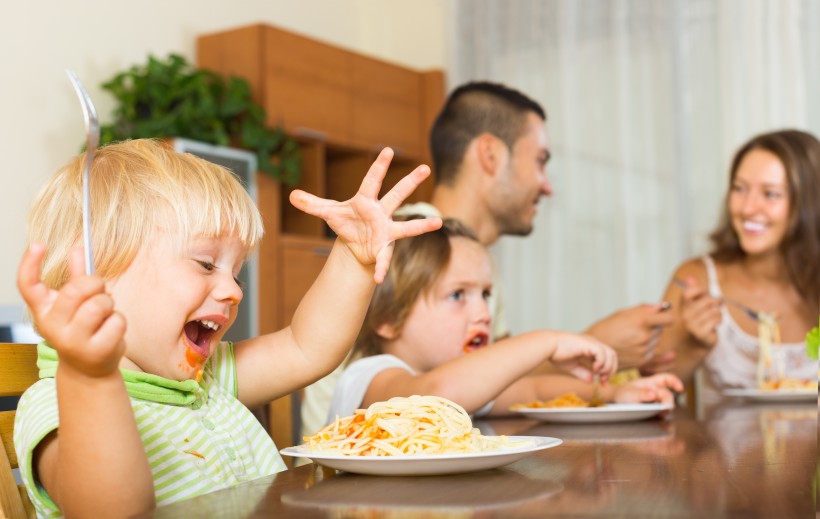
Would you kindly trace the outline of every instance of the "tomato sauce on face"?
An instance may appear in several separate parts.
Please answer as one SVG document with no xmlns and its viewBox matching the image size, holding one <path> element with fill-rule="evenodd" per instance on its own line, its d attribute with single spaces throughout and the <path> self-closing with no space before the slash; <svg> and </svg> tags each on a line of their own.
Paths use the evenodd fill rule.
<svg viewBox="0 0 820 519">
<path fill-rule="evenodd" d="M 195 379 L 198 383 L 202 378 L 204 365 L 207 360 L 207 358 L 195 351 L 190 347 L 186 347 L 185 357 L 187 362 L 189 366 L 196 369 L 196 374 Z"/>
</svg>

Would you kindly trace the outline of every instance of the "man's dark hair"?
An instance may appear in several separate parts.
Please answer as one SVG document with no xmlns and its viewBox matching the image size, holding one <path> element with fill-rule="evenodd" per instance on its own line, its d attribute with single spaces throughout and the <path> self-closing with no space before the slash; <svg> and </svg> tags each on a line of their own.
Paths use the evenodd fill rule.
<svg viewBox="0 0 820 519">
<path fill-rule="evenodd" d="M 489 133 L 499 138 L 511 149 L 525 131 L 526 114 L 531 112 L 546 120 L 545 111 L 538 103 L 520 92 L 500 84 L 488 82 L 469 82 L 455 89 L 449 96 L 434 123 L 430 135 L 430 142 L 432 157 L 437 183 L 452 184 L 470 141 L 484 133 Z"/>
</svg>

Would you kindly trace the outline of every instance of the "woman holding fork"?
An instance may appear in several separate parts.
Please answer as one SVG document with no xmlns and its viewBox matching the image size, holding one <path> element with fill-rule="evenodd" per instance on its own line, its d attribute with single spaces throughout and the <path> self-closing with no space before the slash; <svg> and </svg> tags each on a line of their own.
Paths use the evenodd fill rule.
<svg viewBox="0 0 820 519">
<path fill-rule="evenodd" d="M 719 225 L 710 236 L 713 247 L 708 255 L 687 260 L 677 268 L 666 290 L 664 300 L 672 302 L 677 313 L 675 322 L 663 331 L 658 351 L 675 351 L 675 373 L 688 382 L 698 366 L 704 366 L 706 374 L 707 398 L 718 390 L 729 388 L 757 388 L 759 384 L 758 364 L 760 349 L 757 318 L 775 317 L 783 344 L 774 345 L 774 372 L 765 375 L 814 381 L 818 375 L 817 361 L 808 359 L 804 342 L 807 332 L 817 324 L 820 307 L 820 153 L 820 142 L 811 134 L 795 130 L 783 130 L 755 136 L 737 151 L 731 165 L 728 191 Z"/>
</svg>

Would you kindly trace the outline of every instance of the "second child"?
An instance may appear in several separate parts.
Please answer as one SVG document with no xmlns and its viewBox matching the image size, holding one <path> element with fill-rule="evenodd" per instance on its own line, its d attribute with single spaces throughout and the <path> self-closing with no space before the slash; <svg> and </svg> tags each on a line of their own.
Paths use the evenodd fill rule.
<svg viewBox="0 0 820 519">
<path fill-rule="evenodd" d="M 476 415 L 504 415 L 515 404 L 554 398 L 568 392 L 590 400 L 593 392 L 592 376 L 597 373 L 604 381 L 618 368 L 614 350 L 590 336 L 546 330 L 535 331 L 500 340 L 492 345 L 492 319 L 489 305 L 493 278 L 491 258 L 469 229 L 455 220 L 445 219 L 442 229 L 396 243 L 388 278 L 376 290 L 354 349 L 354 361 L 347 366 L 337 384 L 327 422 L 352 414 L 354 410 L 395 396 L 434 395 L 450 399 Z M 600 395 L 607 401 L 630 402 L 673 401 L 673 391 L 682 391 L 682 385 L 674 375 L 660 374 L 621 386 L 603 385 Z M 536 375 L 530 373 L 547 360 L 572 375 Z"/>
</svg>

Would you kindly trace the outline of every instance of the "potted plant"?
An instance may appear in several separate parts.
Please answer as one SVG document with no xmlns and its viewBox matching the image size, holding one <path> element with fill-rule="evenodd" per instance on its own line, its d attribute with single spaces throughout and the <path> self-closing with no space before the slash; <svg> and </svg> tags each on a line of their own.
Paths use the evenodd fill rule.
<svg viewBox="0 0 820 519">
<path fill-rule="evenodd" d="M 112 123 L 101 127 L 101 144 L 131 138 L 182 137 L 222 146 L 232 145 L 256 152 L 259 169 L 292 186 L 298 181 L 301 165 L 300 149 L 296 141 L 278 128 L 265 127 L 266 115 L 264 109 L 252 100 L 249 84 L 244 79 L 233 76 L 225 78 L 214 72 L 193 67 L 181 56 L 172 53 L 165 61 L 150 55 L 146 64 L 134 66 L 102 84 L 102 88 L 112 94 L 118 102 Z"/>
</svg>

